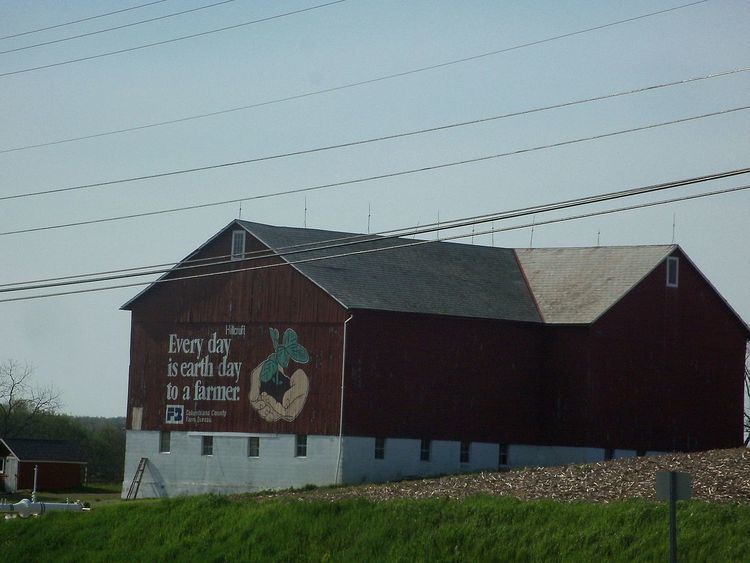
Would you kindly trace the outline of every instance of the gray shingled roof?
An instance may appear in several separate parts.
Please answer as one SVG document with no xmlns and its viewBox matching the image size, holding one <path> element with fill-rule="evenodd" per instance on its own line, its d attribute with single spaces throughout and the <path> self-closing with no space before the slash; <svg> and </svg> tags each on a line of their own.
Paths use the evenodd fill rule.
<svg viewBox="0 0 750 563">
<path fill-rule="evenodd" d="M 626 294 L 678 247 L 673 245 L 614 247 L 513 249 L 493 248 L 463 244 L 398 238 L 394 239 L 333 231 L 274 226 L 239 220 L 235 220 L 188 256 L 186 260 L 196 256 L 207 245 L 228 230 L 241 226 L 267 246 L 291 262 L 295 268 L 348 309 L 364 309 L 556 324 L 589 324 L 595 321 Z M 347 241 L 334 248 L 311 250 L 347 236 Z M 153 287 L 153 283 L 121 307 L 127 309 Z M 725 300 L 728 308 L 750 335 L 750 329 Z M 306 262 L 310 258 L 353 253 L 357 254 Z M 304 253 L 290 253 L 288 247 L 304 245 Z M 351 244 L 365 238 L 368 242 Z M 371 252 L 382 247 L 388 250 Z"/>
<path fill-rule="evenodd" d="M 0 439 L 15 457 L 22 461 L 46 461 L 69 462 L 85 463 L 85 457 L 78 446 L 71 442 L 60 440 L 28 439 L 9 438 Z"/>
<path fill-rule="evenodd" d="M 521 321 L 540 322 L 540 317 L 517 262 L 513 250 L 434 241 L 414 246 L 405 246 L 419 241 L 411 239 L 380 239 L 376 241 L 286 256 L 290 262 L 316 257 L 379 248 L 392 249 L 296 264 L 295 268 L 348 309 L 366 309 Z M 264 244 L 275 250 L 294 245 L 322 242 L 347 236 L 373 238 L 366 235 L 309 229 L 273 226 L 243 221 L 236 221 Z"/>
<path fill-rule="evenodd" d="M 553 324 L 591 324 L 625 295 L 675 249 L 674 245 L 655 246 L 518 249 L 517 255 L 545 322 Z"/>
</svg>

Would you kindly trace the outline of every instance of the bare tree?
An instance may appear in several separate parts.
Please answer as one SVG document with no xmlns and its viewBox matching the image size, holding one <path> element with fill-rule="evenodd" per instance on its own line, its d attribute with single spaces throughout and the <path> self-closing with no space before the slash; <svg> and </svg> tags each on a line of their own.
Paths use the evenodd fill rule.
<svg viewBox="0 0 750 563">
<path fill-rule="evenodd" d="M 14 437 L 30 431 L 38 419 L 45 414 L 54 413 L 59 407 L 59 393 L 52 387 L 41 387 L 33 383 L 33 367 L 27 363 L 22 366 L 17 362 L 10 359 L 0 364 L 0 437 Z"/>
<path fill-rule="evenodd" d="M 746 352 L 744 372 L 744 388 L 745 392 L 744 403 L 744 423 L 745 439 L 744 444 L 746 447 L 750 446 L 750 344 L 746 348 Z"/>
</svg>

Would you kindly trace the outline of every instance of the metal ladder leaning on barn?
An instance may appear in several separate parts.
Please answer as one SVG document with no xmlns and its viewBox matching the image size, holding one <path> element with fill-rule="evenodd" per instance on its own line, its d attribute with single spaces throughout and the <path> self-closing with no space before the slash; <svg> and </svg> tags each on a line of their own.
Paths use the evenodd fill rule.
<svg viewBox="0 0 750 563">
<path fill-rule="evenodd" d="M 134 476 L 130 486 L 125 500 L 132 500 L 136 498 L 141 482 L 144 471 L 149 458 L 143 457 L 140 460 Z"/>
</svg>

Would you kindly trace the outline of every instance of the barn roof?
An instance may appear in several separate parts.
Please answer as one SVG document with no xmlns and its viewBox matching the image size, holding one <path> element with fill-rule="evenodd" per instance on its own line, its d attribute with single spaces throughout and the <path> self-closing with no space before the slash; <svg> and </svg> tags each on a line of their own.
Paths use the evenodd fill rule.
<svg viewBox="0 0 750 563">
<path fill-rule="evenodd" d="M 299 245 L 312 245 L 306 248 L 320 248 L 323 242 L 350 236 L 344 246 L 310 251 L 303 254 L 287 254 L 286 258 L 299 271 L 348 309 L 367 309 L 493 319 L 537 322 L 541 319 L 512 249 L 496 248 L 464 244 L 381 237 L 321 230 L 274 226 L 244 221 L 236 222 L 267 246 L 284 256 L 284 248 Z M 352 253 L 358 254 L 305 262 L 311 258 Z M 383 247 L 390 250 L 372 252 Z M 369 242 L 356 242 L 365 239 Z"/>
<path fill-rule="evenodd" d="M 85 463 L 85 457 L 78 446 L 74 443 L 62 440 L 27 439 L 13 438 L 1 438 L 0 441 L 10 452 L 15 457 L 23 462 L 52 462 Z"/>
<path fill-rule="evenodd" d="M 588 324 L 593 322 L 609 309 L 643 279 L 677 247 L 673 245 L 651 246 L 517 249 L 517 255 L 545 322 L 552 324 Z"/>
<path fill-rule="evenodd" d="M 347 309 L 364 309 L 556 324 L 590 324 L 599 318 L 658 266 L 666 257 L 679 248 L 675 245 L 567 248 L 508 249 L 456 243 L 376 236 L 315 229 L 276 226 L 240 220 L 234 220 L 186 258 L 191 260 L 206 246 L 228 230 L 241 227 L 286 260 L 295 268 Z M 750 328 L 685 254 L 686 258 L 714 290 L 750 337 Z M 152 288 L 152 284 L 121 306 L 126 309 Z M 170 276 L 169 271 L 158 279 Z"/>
</svg>

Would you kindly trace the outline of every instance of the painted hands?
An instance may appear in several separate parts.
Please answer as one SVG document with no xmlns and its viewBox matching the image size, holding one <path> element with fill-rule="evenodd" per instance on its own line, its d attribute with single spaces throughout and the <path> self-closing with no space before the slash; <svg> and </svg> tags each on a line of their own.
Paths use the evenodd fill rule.
<svg viewBox="0 0 750 563">
<path fill-rule="evenodd" d="M 289 422 L 293 421 L 303 409 L 309 392 L 309 379 L 302 369 L 296 369 L 290 378 L 290 387 L 284 394 L 280 403 L 274 397 L 260 390 L 261 386 L 260 376 L 263 363 L 251 371 L 251 386 L 249 394 L 249 399 L 253 407 L 258 413 L 260 417 L 269 422 L 274 422 L 280 419 Z"/>
</svg>

